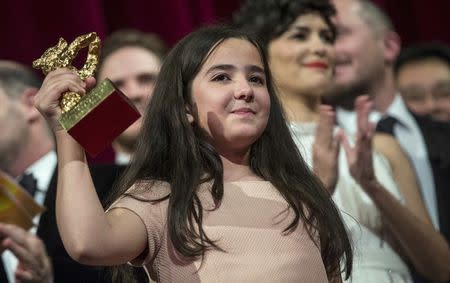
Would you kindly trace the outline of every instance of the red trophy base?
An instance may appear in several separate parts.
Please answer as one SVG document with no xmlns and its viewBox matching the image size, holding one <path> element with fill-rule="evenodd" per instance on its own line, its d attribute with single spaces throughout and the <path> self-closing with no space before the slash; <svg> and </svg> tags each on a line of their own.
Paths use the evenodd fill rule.
<svg viewBox="0 0 450 283">
<path fill-rule="evenodd" d="M 86 151 L 92 158 L 101 152 L 118 136 L 132 124 L 141 116 L 130 100 L 119 90 L 113 84 L 110 80 L 106 79 L 88 93 L 84 95 L 75 107 L 66 113 L 63 114 L 60 120 L 61 124 L 68 132 Z"/>
</svg>

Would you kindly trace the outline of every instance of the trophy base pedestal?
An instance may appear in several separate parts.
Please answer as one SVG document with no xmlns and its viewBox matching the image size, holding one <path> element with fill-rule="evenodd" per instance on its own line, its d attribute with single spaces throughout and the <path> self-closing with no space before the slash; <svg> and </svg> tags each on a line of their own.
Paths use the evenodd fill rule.
<svg viewBox="0 0 450 283">
<path fill-rule="evenodd" d="M 63 127 L 86 151 L 92 158 L 105 149 L 118 136 L 139 118 L 140 114 L 131 102 L 121 91 L 117 89 L 109 79 L 105 79 L 87 94 L 83 96 L 76 106 L 61 117 L 60 122 Z"/>
</svg>

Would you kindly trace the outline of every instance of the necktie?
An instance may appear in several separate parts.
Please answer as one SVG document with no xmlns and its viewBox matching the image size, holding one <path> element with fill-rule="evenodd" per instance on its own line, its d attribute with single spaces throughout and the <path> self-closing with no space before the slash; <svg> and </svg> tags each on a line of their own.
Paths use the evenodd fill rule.
<svg viewBox="0 0 450 283">
<path fill-rule="evenodd" d="M 383 118 L 377 123 L 376 130 L 376 132 L 389 134 L 393 136 L 394 136 L 394 127 L 397 122 L 398 124 L 398 120 L 395 118 L 391 116 L 387 116 Z"/>
<path fill-rule="evenodd" d="M 31 174 L 26 173 L 24 174 L 23 174 L 19 182 L 20 185 L 24 188 L 25 188 L 28 193 L 32 196 L 34 196 L 36 191 L 37 191 L 37 181 L 35 177 Z"/>
</svg>

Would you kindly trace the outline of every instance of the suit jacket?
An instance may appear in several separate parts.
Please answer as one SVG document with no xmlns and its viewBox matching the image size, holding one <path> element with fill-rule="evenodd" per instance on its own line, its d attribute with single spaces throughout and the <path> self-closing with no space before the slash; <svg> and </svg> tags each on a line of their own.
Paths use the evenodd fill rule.
<svg viewBox="0 0 450 283">
<path fill-rule="evenodd" d="M 106 268 L 102 267 L 95 267 L 79 264 L 70 257 L 64 247 L 59 233 L 57 228 L 55 211 L 57 178 L 57 174 L 56 169 L 50 182 L 44 203 L 46 210 L 42 215 L 40 219 L 37 231 L 38 237 L 43 240 L 52 263 L 54 272 L 54 283 L 102 283 L 111 282 L 110 276 Z M 109 165 L 93 165 L 91 168 L 91 175 L 99 196 L 100 200 L 104 201 L 113 185 L 114 182 L 123 170 L 125 166 Z M 8 282 L 6 275 L 4 271 L 3 264 L 0 264 L 0 282 Z M 136 271 L 141 274 L 144 271 Z M 77 213 L 75 210 L 73 213 Z"/>
<path fill-rule="evenodd" d="M 426 145 L 428 156 L 432 169 L 435 186 L 438 211 L 440 231 L 443 236 L 450 242 L 450 156 L 450 123 L 437 122 L 426 116 L 413 115 L 420 129 Z M 393 130 L 394 122 L 390 119 L 380 120 L 377 126 L 377 131 L 391 134 L 393 135 Z M 413 278 L 415 283 L 430 282 L 421 276 L 411 267 Z"/>
<path fill-rule="evenodd" d="M 412 114 L 419 127 L 425 142 L 435 184 L 437 202 L 439 218 L 440 231 L 449 242 L 450 240 L 450 205 L 449 207 L 450 200 L 450 123 L 438 122 L 433 120 L 427 116 L 419 116 Z M 377 126 L 377 132 L 383 132 L 393 135 L 393 129 L 395 122 L 388 118 L 389 119 L 382 119 Z"/>
<path fill-rule="evenodd" d="M 439 217 L 440 231 L 450 243 L 450 159 L 450 123 L 446 123 L 434 121 L 426 117 L 418 116 L 414 116 L 422 132 L 426 144 L 431 165 L 436 188 L 436 194 Z"/>
</svg>

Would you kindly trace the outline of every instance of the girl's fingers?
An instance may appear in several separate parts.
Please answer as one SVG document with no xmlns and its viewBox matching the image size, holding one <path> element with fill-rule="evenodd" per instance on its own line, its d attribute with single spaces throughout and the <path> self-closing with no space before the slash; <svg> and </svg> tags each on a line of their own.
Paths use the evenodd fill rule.
<svg viewBox="0 0 450 283">
<path fill-rule="evenodd" d="M 49 108 L 59 104 L 59 100 L 64 93 L 70 91 L 75 92 L 81 95 L 85 95 L 85 83 L 78 79 L 75 80 L 73 76 L 65 77 L 65 78 L 47 82 L 47 84 L 43 86 L 36 96 L 35 99 L 35 104 L 37 108 L 42 110 L 45 112 Z"/>
<path fill-rule="evenodd" d="M 96 83 L 96 79 L 93 77 L 88 77 L 87 79 L 86 77 L 85 84 L 85 88 L 86 90 L 90 90 L 94 87 Z"/>
</svg>

